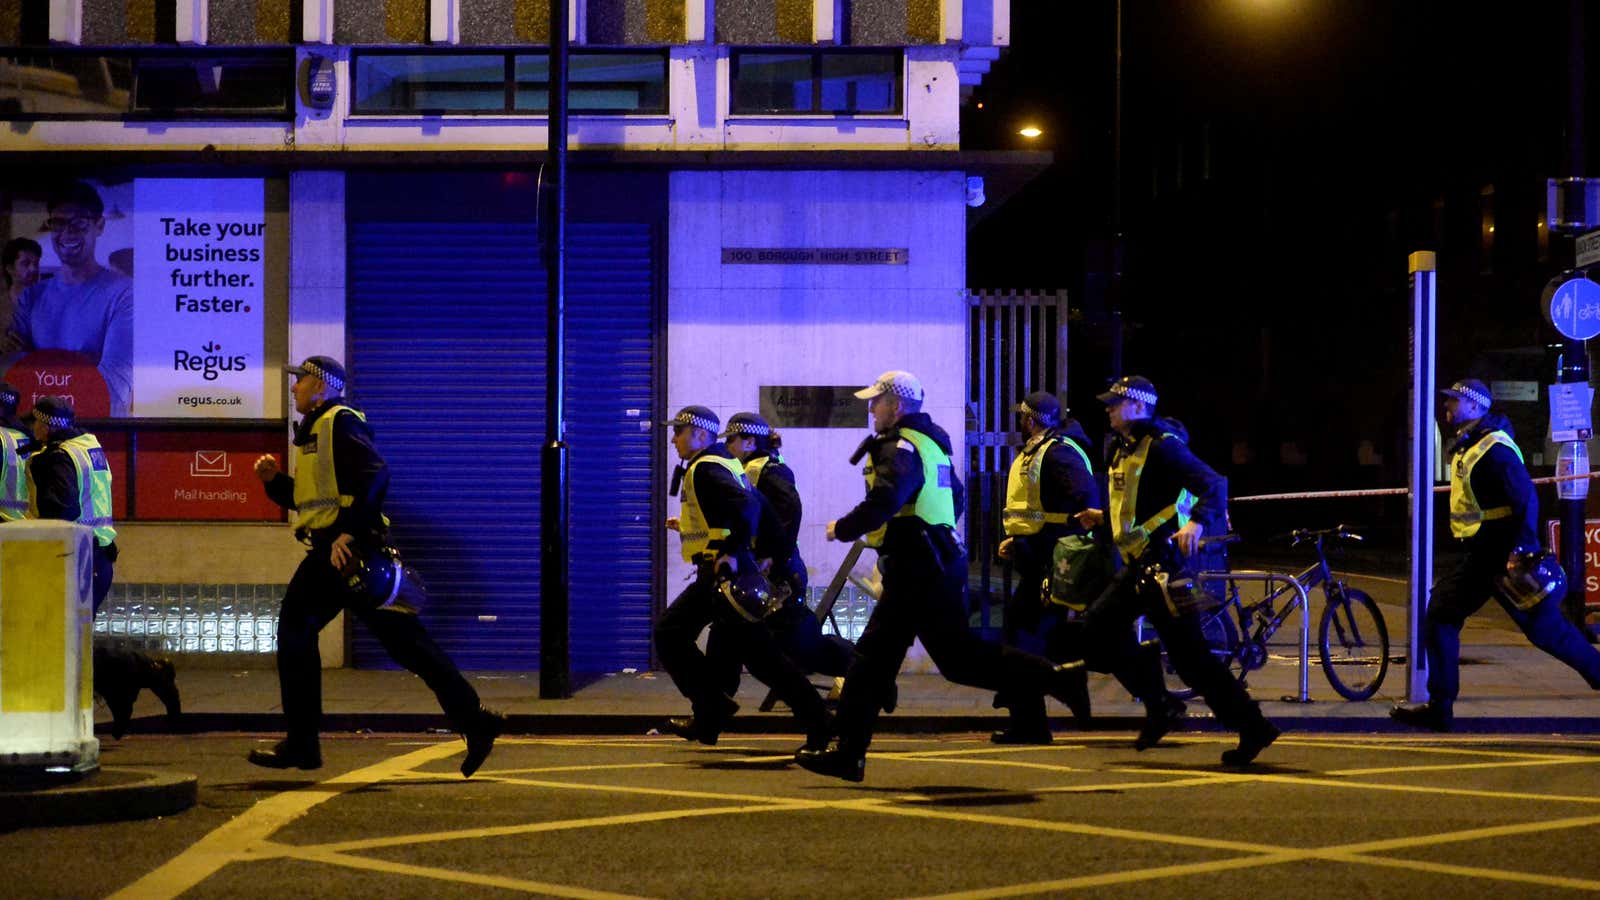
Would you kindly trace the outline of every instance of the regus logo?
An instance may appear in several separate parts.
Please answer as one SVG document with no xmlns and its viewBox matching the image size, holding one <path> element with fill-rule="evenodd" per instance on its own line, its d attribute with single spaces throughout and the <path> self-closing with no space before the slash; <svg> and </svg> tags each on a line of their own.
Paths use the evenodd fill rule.
<svg viewBox="0 0 1600 900">
<path fill-rule="evenodd" d="M 184 350 L 174 350 L 173 371 L 199 372 L 206 381 L 215 381 L 222 372 L 244 372 L 247 367 L 245 355 L 222 355 L 222 344 L 214 341 L 209 341 L 201 347 L 201 353 L 197 354 Z"/>
</svg>

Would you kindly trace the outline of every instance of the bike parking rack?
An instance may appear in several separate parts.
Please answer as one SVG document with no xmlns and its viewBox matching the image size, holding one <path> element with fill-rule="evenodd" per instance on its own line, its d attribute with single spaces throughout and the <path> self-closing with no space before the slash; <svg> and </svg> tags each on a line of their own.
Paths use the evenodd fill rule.
<svg viewBox="0 0 1600 900">
<path fill-rule="evenodd" d="M 1301 616 L 1299 679 L 1299 697 L 1292 702 L 1307 703 L 1312 702 L 1309 696 L 1309 654 L 1310 610 L 1308 592 L 1298 579 L 1288 574 L 1263 570 L 1239 570 L 1227 571 L 1215 570 L 1198 572 L 1194 577 L 1197 582 L 1222 582 L 1225 590 L 1229 581 L 1244 581 L 1265 583 L 1267 592 L 1272 591 L 1274 582 L 1286 583 L 1293 588 L 1299 599 Z M 1241 634 L 1239 639 L 1244 640 L 1247 635 Z"/>
</svg>

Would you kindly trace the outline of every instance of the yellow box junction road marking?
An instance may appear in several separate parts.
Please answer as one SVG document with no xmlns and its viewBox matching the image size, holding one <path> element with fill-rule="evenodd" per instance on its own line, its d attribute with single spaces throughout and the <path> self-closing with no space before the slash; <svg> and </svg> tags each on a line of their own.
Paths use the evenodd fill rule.
<svg viewBox="0 0 1600 900">
<path fill-rule="evenodd" d="M 266 798 L 113 897 L 174 897 L 197 886 L 229 864 L 285 858 L 417 878 L 575 898 L 624 896 L 588 888 L 416 865 L 357 855 L 359 851 L 431 843 L 636 825 L 694 818 L 834 810 L 1138 841 L 1239 854 L 1227 858 L 985 888 L 939 896 L 967 898 L 1019 896 L 1127 884 L 1308 861 L 1402 869 L 1508 883 L 1600 891 L 1598 880 L 1423 861 L 1379 854 L 1474 841 L 1600 826 L 1599 814 L 1319 847 L 1286 847 L 1265 843 L 954 810 L 929 805 L 953 799 L 915 794 L 830 800 L 532 778 L 537 774 L 578 774 L 689 767 L 691 762 L 613 763 L 533 767 L 480 772 L 477 780 L 538 789 L 713 801 L 722 805 L 387 836 L 312 845 L 288 845 L 271 840 L 274 834 L 318 806 L 351 790 L 382 781 L 395 783 L 457 780 L 418 769 L 461 752 L 459 741 L 428 745 L 318 784 Z M 1256 784 L 1392 792 L 1548 803 L 1600 804 L 1600 797 L 1358 781 L 1352 776 L 1599 763 L 1600 757 L 1487 749 L 1375 738 L 1335 742 L 1286 738 L 1277 745 L 1433 754 L 1470 758 L 1471 762 L 1359 768 L 1303 776 L 1269 771 L 1119 767 L 1086 769 L 1004 758 L 1019 753 L 1074 752 L 1100 740 L 1092 738 L 1072 744 L 1003 749 L 982 744 L 873 753 L 874 762 L 1007 766 L 1053 774 L 1094 772 L 1134 774 L 1150 780 L 1101 784 L 1047 785 L 1007 793 L 1038 795 Z M 623 747 L 663 750 L 680 748 L 678 741 L 512 740 L 505 742 L 560 747 Z M 1595 741 L 1566 741 L 1564 747 L 1591 747 Z M 971 797 L 995 797 L 993 791 L 973 791 Z M 755 756 L 739 762 L 775 759 Z"/>
</svg>

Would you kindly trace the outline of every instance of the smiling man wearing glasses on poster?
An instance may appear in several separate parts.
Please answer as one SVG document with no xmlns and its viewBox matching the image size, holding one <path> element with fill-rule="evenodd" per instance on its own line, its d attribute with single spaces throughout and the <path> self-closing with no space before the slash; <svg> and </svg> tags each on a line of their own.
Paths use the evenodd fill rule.
<svg viewBox="0 0 1600 900">
<path fill-rule="evenodd" d="M 60 265 L 52 278 L 43 279 L 19 298 L 10 327 L 22 350 L 64 350 L 83 354 L 99 371 L 109 391 L 111 416 L 126 416 L 130 411 L 132 380 L 133 291 L 131 278 L 96 261 L 96 244 L 105 227 L 104 204 L 95 188 L 81 180 L 64 183 L 49 196 L 44 227 Z"/>
</svg>

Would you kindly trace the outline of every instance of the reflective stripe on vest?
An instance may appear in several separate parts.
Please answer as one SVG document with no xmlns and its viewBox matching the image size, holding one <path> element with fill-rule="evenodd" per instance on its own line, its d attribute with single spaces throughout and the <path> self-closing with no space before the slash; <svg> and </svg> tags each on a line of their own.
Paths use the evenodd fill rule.
<svg viewBox="0 0 1600 900">
<path fill-rule="evenodd" d="M 766 467 L 770 462 L 783 463 L 781 456 L 776 453 L 770 453 L 745 463 L 743 470 L 752 488 L 757 487 Z"/>
<path fill-rule="evenodd" d="M 1041 482 L 1043 461 L 1051 445 L 1057 442 L 1071 448 L 1083 460 L 1086 470 L 1092 473 L 1093 469 L 1086 454 L 1076 443 L 1059 434 L 1051 434 L 1025 446 L 1013 461 L 1008 474 L 1006 503 L 1002 516 L 1003 530 L 1008 535 L 1035 535 L 1047 524 L 1066 524 L 1071 518 L 1066 512 L 1046 512 L 1043 508 Z"/>
<path fill-rule="evenodd" d="M 1470 447 L 1455 454 L 1451 469 L 1450 492 L 1450 529 L 1455 538 L 1469 538 L 1477 533 L 1483 521 L 1507 518 L 1513 514 L 1510 505 L 1485 509 L 1481 508 L 1471 486 L 1471 474 L 1478 462 L 1498 443 L 1507 446 L 1523 461 L 1521 450 L 1504 430 L 1495 430 L 1486 434 Z"/>
<path fill-rule="evenodd" d="M 749 485 L 744 468 L 738 460 L 718 456 L 702 455 L 692 462 L 685 473 L 682 484 L 679 529 L 682 557 L 685 562 L 694 562 L 696 556 L 708 553 L 710 542 L 728 537 L 731 533 L 730 529 L 709 527 L 694 491 L 694 476 L 696 468 L 704 463 L 711 463 L 723 467 L 737 480 L 748 489 Z"/>
<path fill-rule="evenodd" d="M 1147 435 L 1140 439 L 1132 453 L 1125 454 L 1119 449 L 1110 467 L 1108 491 L 1113 540 L 1124 560 L 1130 562 L 1141 556 L 1148 547 L 1150 535 L 1175 517 L 1180 528 L 1187 524 L 1195 498 L 1187 489 L 1181 489 L 1177 500 L 1141 523 L 1135 523 L 1139 484 L 1154 437 Z M 1162 440 L 1171 436 L 1162 434 Z"/>
<path fill-rule="evenodd" d="M 953 489 L 953 469 L 950 459 L 932 438 L 911 429 L 901 429 L 898 435 L 911 443 L 921 462 L 924 482 L 913 502 L 907 504 L 894 514 L 894 518 L 917 517 L 930 526 L 947 526 L 953 528 L 955 524 Z M 882 547 L 888 523 L 865 536 L 864 541 L 868 547 Z M 873 488 L 876 475 L 870 462 L 864 471 L 868 492 Z"/>
<path fill-rule="evenodd" d="M 294 498 L 297 528 L 317 530 L 333 526 L 342 508 L 349 507 L 354 501 L 353 496 L 338 492 L 333 446 L 335 416 L 346 411 L 365 423 L 365 415 L 349 406 L 335 405 L 328 408 L 312 425 L 312 440 L 295 448 L 297 461 L 294 480 Z"/>
<path fill-rule="evenodd" d="M 116 537 L 112 516 L 112 475 L 102 447 L 92 434 L 84 433 L 54 445 L 66 452 L 73 463 L 76 477 L 80 516 L 75 521 L 92 529 L 99 547 L 109 546 Z M 38 519 L 37 499 L 38 493 L 29 468 L 30 514 Z"/>
<path fill-rule="evenodd" d="M 27 475 L 24 462 L 17 452 L 18 444 L 27 436 L 22 432 L 0 426 L 0 521 L 17 521 L 26 517 L 29 507 L 29 495 Z"/>
</svg>

